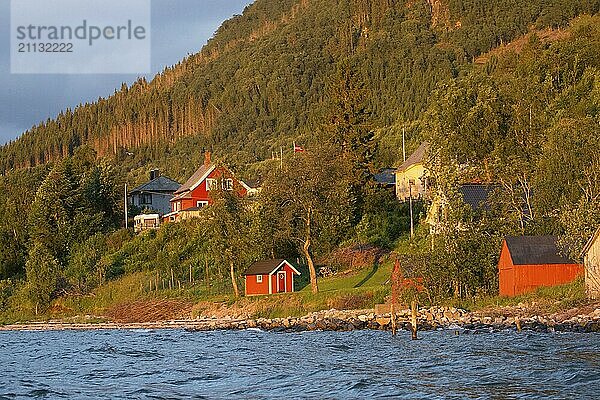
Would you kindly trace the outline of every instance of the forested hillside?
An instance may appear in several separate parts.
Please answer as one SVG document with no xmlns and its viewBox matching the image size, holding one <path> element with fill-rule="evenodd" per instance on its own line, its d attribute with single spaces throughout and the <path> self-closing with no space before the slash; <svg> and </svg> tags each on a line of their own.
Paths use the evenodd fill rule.
<svg viewBox="0 0 600 400">
<path fill-rule="evenodd" d="M 402 130 L 407 134 L 409 151 L 425 139 L 431 144 L 428 161 L 434 195 L 444 200 L 448 210 L 435 235 L 422 228 L 404 251 L 416 257 L 406 262 L 428 267 L 422 272 L 431 299 L 495 294 L 499 240 L 506 234 L 558 234 L 574 257 L 600 222 L 600 21 L 600 0 L 579 1 L 361 0 L 258 0 L 242 14 L 224 23 L 204 49 L 150 81 L 123 88 L 113 96 L 65 113 L 37 127 L 0 149 L 0 306 L 23 307 L 29 313 L 66 293 L 89 294 L 98 286 L 129 273 L 151 276 L 156 293 L 160 283 L 204 279 L 208 293 L 226 290 L 224 281 L 235 287 L 237 270 L 260 257 L 304 257 L 314 278 L 316 261 L 347 245 L 373 245 L 393 250 L 408 228 L 408 206 L 373 184 L 372 174 L 378 167 L 396 165 L 401 158 Z M 173 224 L 135 238 L 121 227 L 123 183 L 141 183 L 150 167 L 157 167 L 181 182 L 201 164 L 205 150 L 211 150 L 239 174 L 263 174 L 265 189 L 255 205 L 226 194 L 205 210 L 201 221 Z M 499 187 L 488 210 L 466 210 L 457 191 L 460 182 L 493 183 Z M 282 147 L 288 149 L 294 139 L 310 150 L 281 165 L 268 159 Z M 417 221 L 430 203 L 415 204 Z"/>
<path fill-rule="evenodd" d="M 244 164 L 264 159 L 292 138 L 308 136 L 318 127 L 327 109 L 328 88 L 339 61 L 348 60 L 370 93 L 369 101 L 374 127 L 385 127 L 395 122 L 416 119 L 426 106 L 430 94 L 438 82 L 455 77 L 475 56 L 528 31 L 532 27 L 563 26 L 578 13 L 596 13 L 600 5 L 600 0 L 575 1 L 565 0 L 540 1 L 402 0 L 346 0 L 334 2 L 325 0 L 258 0 L 238 16 L 225 23 L 200 53 L 190 57 L 159 75 L 150 83 L 141 80 L 129 88 L 125 86 L 111 97 L 73 110 L 66 110 L 54 120 L 43 123 L 0 150 L 0 170 L 5 171 L 38 165 L 72 155 L 76 147 L 87 144 L 103 156 L 138 150 L 141 165 L 162 156 L 183 137 L 196 137 L 194 149 L 210 146 L 218 154 Z"/>
</svg>

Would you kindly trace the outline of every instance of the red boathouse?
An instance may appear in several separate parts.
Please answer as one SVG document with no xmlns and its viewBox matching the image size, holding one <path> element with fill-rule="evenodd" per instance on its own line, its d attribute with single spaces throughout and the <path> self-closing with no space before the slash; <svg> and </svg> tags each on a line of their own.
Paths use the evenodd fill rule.
<svg viewBox="0 0 600 400">
<path fill-rule="evenodd" d="M 285 293 L 294 292 L 294 275 L 301 275 L 299 271 L 290 263 L 283 259 L 277 259 L 273 260 L 266 260 L 257 262 L 250 266 L 243 274 L 245 281 L 245 292 L 246 296 L 263 295 L 267 295 L 277 293 Z"/>
<path fill-rule="evenodd" d="M 522 236 L 520 237 L 506 237 L 503 243 L 499 263 L 499 279 L 500 295 L 511 297 L 535 291 L 538 287 L 559 285 L 571 282 L 584 273 L 583 266 L 561 255 L 557 247 L 557 236 Z"/>
</svg>

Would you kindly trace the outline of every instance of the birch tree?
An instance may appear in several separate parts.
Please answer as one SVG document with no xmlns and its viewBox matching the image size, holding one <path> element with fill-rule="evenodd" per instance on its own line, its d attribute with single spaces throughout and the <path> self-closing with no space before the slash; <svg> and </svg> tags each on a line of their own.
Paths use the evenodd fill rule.
<svg viewBox="0 0 600 400">
<path fill-rule="evenodd" d="M 309 269 L 311 286 L 313 293 L 319 292 L 314 254 L 329 244 L 334 244 L 342 238 L 349 223 L 350 214 L 348 177 L 344 162 L 336 157 L 336 152 L 332 146 L 324 145 L 318 150 L 294 155 L 292 159 L 285 163 L 282 169 L 274 170 L 267 179 L 262 197 L 263 208 L 267 210 L 264 214 L 279 233 L 295 243 L 299 252 L 305 257 Z"/>
</svg>

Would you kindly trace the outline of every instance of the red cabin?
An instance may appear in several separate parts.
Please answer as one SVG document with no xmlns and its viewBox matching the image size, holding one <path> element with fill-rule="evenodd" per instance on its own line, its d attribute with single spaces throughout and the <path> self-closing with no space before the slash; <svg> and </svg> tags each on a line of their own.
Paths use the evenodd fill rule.
<svg viewBox="0 0 600 400">
<path fill-rule="evenodd" d="M 186 216 L 192 216 L 203 207 L 211 204 L 212 200 L 210 195 L 210 191 L 219 190 L 235 191 L 241 196 L 246 196 L 251 189 L 243 181 L 236 179 L 232 172 L 226 168 L 212 163 L 210 153 L 206 153 L 204 164 L 174 193 L 174 197 L 170 200 L 171 204 L 171 213 L 165 216 L 165 221 L 175 221 L 182 219 Z"/>
<path fill-rule="evenodd" d="M 256 262 L 245 271 L 243 275 L 245 279 L 245 292 L 246 296 L 263 295 L 267 295 L 277 293 L 287 293 L 294 292 L 294 276 L 302 274 L 290 263 L 283 259 L 277 259 L 275 260 L 268 260 Z"/>
<path fill-rule="evenodd" d="M 583 266 L 559 254 L 556 236 L 522 236 L 520 237 L 506 237 L 503 243 L 499 263 L 499 279 L 500 295 L 511 297 L 531 292 L 542 286 L 554 286 L 569 283 L 584 273 Z"/>
</svg>

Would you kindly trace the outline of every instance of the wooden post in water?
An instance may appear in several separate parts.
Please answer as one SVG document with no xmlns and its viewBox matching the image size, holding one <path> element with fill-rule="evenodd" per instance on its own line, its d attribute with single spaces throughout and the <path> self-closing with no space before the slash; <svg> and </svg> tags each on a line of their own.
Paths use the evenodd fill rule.
<svg viewBox="0 0 600 400">
<path fill-rule="evenodd" d="M 522 330 L 521 322 L 519 317 L 517 317 L 519 316 L 515 317 L 515 323 L 517 331 L 517 332 L 521 332 Z"/>
<path fill-rule="evenodd" d="M 395 305 L 397 302 L 399 287 L 402 276 L 401 266 L 399 260 L 396 260 L 392 271 L 391 284 L 391 288 L 392 292 L 390 308 L 390 314 L 392 331 L 392 335 L 395 336 L 397 333 L 396 314 Z"/>
<path fill-rule="evenodd" d="M 395 305 L 393 299 L 390 306 L 391 325 L 392 331 L 392 335 L 396 337 L 397 331 L 396 314 L 395 309 Z"/>
<path fill-rule="evenodd" d="M 411 315 L 412 335 L 412 340 L 416 340 L 418 339 L 417 334 L 418 327 L 417 326 L 417 310 L 418 306 L 415 298 L 411 303 Z"/>
</svg>

